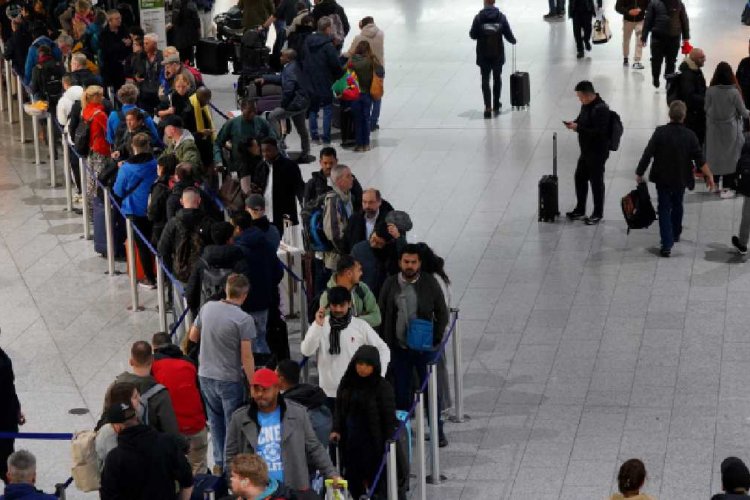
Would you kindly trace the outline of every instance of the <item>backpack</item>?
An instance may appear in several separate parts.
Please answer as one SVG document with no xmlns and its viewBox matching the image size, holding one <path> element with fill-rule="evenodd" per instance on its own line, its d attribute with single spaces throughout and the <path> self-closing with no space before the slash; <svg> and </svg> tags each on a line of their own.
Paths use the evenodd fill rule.
<svg viewBox="0 0 750 500">
<path fill-rule="evenodd" d="M 338 13 L 335 13 L 328 16 L 331 20 L 332 24 L 332 32 L 333 42 L 334 46 L 338 47 L 342 46 L 345 39 L 346 35 L 342 21 Z"/>
<path fill-rule="evenodd" d="M 80 120 L 74 134 L 74 148 L 79 155 L 80 156 L 87 156 L 90 150 L 91 132 L 91 124 L 97 114 L 101 113 L 101 111 L 97 109 L 89 120 Z"/>
<path fill-rule="evenodd" d="M 624 132 L 624 128 L 619 114 L 613 110 L 609 110 L 609 127 L 608 125 L 609 147 L 609 151 L 617 151 L 619 148 L 622 136 Z"/>
<path fill-rule="evenodd" d="M 201 72 L 196 68 L 192 66 L 188 61 L 182 65 L 193 75 L 195 81 L 195 85 L 196 89 L 204 85 L 204 84 Z"/>
<path fill-rule="evenodd" d="M 308 306 L 308 320 L 311 325 L 315 320 L 315 316 L 320 307 L 320 300 L 323 293 L 327 293 L 328 287 L 316 295 L 310 302 Z M 360 299 L 363 304 L 365 300 L 366 293 L 362 286 L 358 283 L 353 290 Z M 353 309 L 353 303 L 352 306 Z"/>
<path fill-rule="evenodd" d="M 227 277 L 233 272 L 233 268 L 221 268 L 209 265 L 207 261 L 202 256 L 198 259 L 203 263 L 204 267 L 202 271 L 200 297 L 200 306 L 202 307 L 206 302 L 219 299 L 224 291 L 226 283 Z"/>
<path fill-rule="evenodd" d="M 621 201 L 621 205 L 624 217 L 628 226 L 627 234 L 632 229 L 639 229 L 648 228 L 656 219 L 656 213 L 652 204 L 646 182 L 638 183 L 636 188 L 623 197 Z"/>
<path fill-rule="evenodd" d="M 97 432 L 92 430 L 77 432 L 71 441 L 72 463 L 73 461 L 71 473 L 76 487 L 83 492 L 90 492 L 99 490 L 101 477 L 99 467 L 99 458 L 96 452 L 95 441 L 96 443 Z"/>
<path fill-rule="evenodd" d="M 140 397 L 140 402 L 141 404 L 138 410 L 138 415 L 141 421 L 145 425 L 151 425 L 149 421 L 149 402 L 152 397 L 159 393 L 163 390 L 167 390 L 165 386 L 157 383 L 144 392 Z"/>
<path fill-rule="evenodd" d="M 303 225 L 303 231 L 304 245 L 308 251 L 323 252 L 332 250 L 332 245 L 325 234 L 323 228 L 323 223 L 326 197 L 332 192 L 327 192 L 318 196 L 314 201 L 310 202 L 302 209 L 301 214 Z"/>
<path fill-rule="evenodd" d="M 481 35 L 479 39 L 479 47 L 481 55 L 484 57 L 492 59 L 496 59 L 501 56 L 502 48 L 502 40 L 501 25 L 498 21 L 497 23 L 488 22 L 481 25 Z"/>
<path fill-rule="evenodd" d="M 187 282 L 194 267 L 200 257 L 203 245 L 201 236 L 197 228 L 190 230 L 186 227 L 183 222 L 178 220 L 177 225 L 177 239 L 174 252 L 173 261 L 173 271 L 176 278 L 183 282 Z"/>
<path fill-rule="evenodd" d="M 681 77 L 682 73 L 678 71 L 665 76 L 666 84 L 666 98 L 668 106 L 672 102 L 681 98 Z"/>
<path fill-rule="evenodd" d="M 42 75 L 44 84 L 43 86 L 41 99 L 48 103 L 48 109 L 54 109 L 64 92 L 62 81 L 62 75 L 64 72 L 59 64 L 52 69 L 48 70 L 42 69 Z"/>
<path fill-rule="evenodd" d="M 117 111 L 117 115 L 119 120 L 114 135 L 114 145 L 117 147 L 121 146 L 123 138 L 127 131 L 127 125 L 124 113 L 123 113 L 121 109 Z"/>
</svg>

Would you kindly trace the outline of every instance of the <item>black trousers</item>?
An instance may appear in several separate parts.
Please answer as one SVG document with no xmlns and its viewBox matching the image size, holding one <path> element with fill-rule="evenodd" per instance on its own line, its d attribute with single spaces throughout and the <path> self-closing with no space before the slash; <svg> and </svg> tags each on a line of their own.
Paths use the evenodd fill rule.
<svg viewBox="0 0 750 500">
<path fill-rule="evenodd" d="M 582 53 L 584 50 L 584 43 L 590 43 L 591 38 L 593 17 L 591 12 L 575 12 L 572 14 L 574 38 L 576 43 L 577 52 Z"/>
<path fill-rule="evenodd" d="M 665 65 L 665 75 L 671 74 L 675 72 L 677 56 L 680 49 L 680 37 L 660 37 L 652 36 L 650 48 L 651 52 L 651 63 L 652 75 L 655 81 L 660 78 L 663 61 Z"/>
<path fill-rule="evenodd" d="M 156 277 L 154 269 L 154 263 L 152 254 L 142 239 L 136 235 L 135 238 L 135 244 L 138 251 L 145 276 L 151 283 L 156 284 Z M 146 216 L 130 216 L 134 225 L 144 235 L 146 239 L 150 241 L 151 237 L 152 227 L 151 223 Z"/>
<path fill-rule="evenodd" d="M 502 64 L 499 62 L 483 62 L 480 64 L 481 80 L 481 86 L 485 108 L 500 108 L 500 96 L 502 85 Z M 492 76 L 493 82 L 492 91 L 490 91 L 490 76 Z"/>
<path fill-rule="evenodd" d="M 603 213 L 604 193 L 604 174 L 606 158 L 601 160 L 595 160 L 587 159 L 582 154 L 579 158 L 574 177 L 577 202 L 575 211 L 579 213 L 585 213 L 588 194 L 588 185 L 591 184 L 591 188 L 594 206 L 592 216 L 602 217 Z"/>
</svg>

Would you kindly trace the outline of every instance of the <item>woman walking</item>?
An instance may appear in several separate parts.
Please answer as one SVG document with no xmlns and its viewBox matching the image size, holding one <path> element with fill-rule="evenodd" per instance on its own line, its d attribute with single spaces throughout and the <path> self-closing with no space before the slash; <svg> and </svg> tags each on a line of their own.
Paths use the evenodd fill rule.
<svg viewBox="0 0 750 500">
<path fill-rule="evenodd" d="M 714 180 L 717 185 L 717 192 L 719 179 L 723 179 L 720 195 L 723 199 L 735 197 L 734 182 L 734 176 L 737 164 L 744 143 L 743 132 L 743 122 L 750 114 L 745 107 L 739 86 L 731 66 L 725 61 L 718 64 L 706 93 L 705 101 L 706 121 L 706 160 L 714 174 Z"/>
</svg>

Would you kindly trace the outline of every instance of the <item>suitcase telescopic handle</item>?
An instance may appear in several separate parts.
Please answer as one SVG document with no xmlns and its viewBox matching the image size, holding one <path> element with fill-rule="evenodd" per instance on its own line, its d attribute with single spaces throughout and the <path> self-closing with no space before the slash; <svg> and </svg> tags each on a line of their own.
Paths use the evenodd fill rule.
<svg viewBox="0 0 750 500">
<path fill-rule="evenodd" d="M 512 72 L 515 73 L 517 69 L 516 64 L 516 44 L 512 44 Z"/>
<path fill-rule="evenodd" d="M 557 165 L 558 161 L 557 152 L 557 132 L 553 132 L 553 175 L 557 177 Z"/>
</svg>

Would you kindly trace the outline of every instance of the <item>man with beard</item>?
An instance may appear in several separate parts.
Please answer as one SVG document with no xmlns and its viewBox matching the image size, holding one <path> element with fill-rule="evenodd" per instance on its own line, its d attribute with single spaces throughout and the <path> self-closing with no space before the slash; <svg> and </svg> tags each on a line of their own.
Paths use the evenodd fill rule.
<svg viewBox="0 0 750 500">
<path fill-rule="evenodd" d="M 319 372 L 319 384 L 328 397 L 327 404 L 333 412 L 338 385 L 357 349 L 363 345 L 371 345 L 378 349 L 382 363 L 382 374 L 384 377 L 391 357 L 390 350 L 386 344 L 366 321 L 352 316 L 351 307 L 352 298 L 349 290 L 342 286 L 335 286 L 327 290 L 328 308 L 330 314 L 326 316 L 326 307 L 320 307 L 300 346 L 300 353 L 305 356 L 311 356 L 317 353 L 317 364 Z"/>
<path fill-rule="evenodd" d="M 307 411 L 304 407 L 280 395 L 279 380 L 275 372 L 267 368 L 262 368 L 255 372 L 250 382 L 252 400 L 249 405 L 244 406 L 233 413 L 226 437 L 225 458 L 227 464 L 231 464 L 237 455 L 245 453 L 253 453 L 262 457 L 268 466 L 269 476 L 272 480 L 279 481 L 296 490 L 306 490 L 310 488 L 310 472 L 317 470 L 325 477 L 336 481 L 341 480 L 325 449 L 315 436 Z"/>
<path fill-rule="evenodd" d="M 362 272 L 361 281 L 367 284 L 375 296 L 379 297 L 380 290 L 387 277 L 398 272 L 398 254 L 401 247 L 406 244 L 404 236 L 395 239 L 386 223 L 379 223 L 367 240 L 361 241 L 353 246 L 351 254 L 362 266 Z"/>
<path fill-rule="evenodd" d="M 435 350 L 440 344 L 449 319 L 449 313 L 445 298 L 437 280 L 430 273 L 421 273 L 420 247 L 415 244 L 407 244 L 400 252 L 399 263 L 400 273 L 387 278 L 380 292 L 379 304 L 382 316 L 381 335 L 388 345 L 393 355 L 391 371 L 394 382 L 397 409 L 408 411 L 413 400 L 411 388 L 412 374 L 416 368 L 419 382 L 423 381 L 427 374 L 427 366 L 434 358 L 437 352 L 417 350 L 407 344 L 410 330 L 418 328 L 426 321 L 432 324 L 432 345 Z M 442 418 L 438 420 L 440 447 L 448 446 L 443 431 Z"/>
<path fill-rule="evenodd" d="M 362 269 L 362 265 L 349 255 L 341 256 L 337 264 L 336 273 L 332 276 L 327 285 L 328 288 L 342 286 L 351 292 L 351 303 L 353 315 L 367 322 L 371 327 L 376 328 L 381 324 L 381 316 L 376 297 L 365 283 L 361 283 Z M 328 295 L 327 291 L 323 291 L 320 296 L 320 307 L 325 308 L 328 304 Z"/>
<path fill-rule="evenodd" d="M 361 206 L 363 211 L 356 211 L 350 216 L 346 230 L 346 240 L 347 248 L 350 249 L 359 242 L 368 240 L 374 231 L 377 224 L 383 222 L 387 214 L 393 210 L 393 206 L 387 201 L 382 199 L 380 191 L 374 188 L 369 188 L 363 192 Z"/>
</svg>

